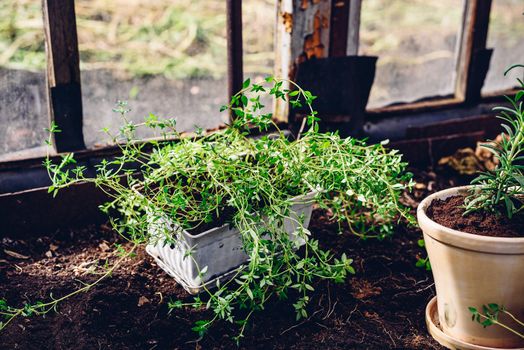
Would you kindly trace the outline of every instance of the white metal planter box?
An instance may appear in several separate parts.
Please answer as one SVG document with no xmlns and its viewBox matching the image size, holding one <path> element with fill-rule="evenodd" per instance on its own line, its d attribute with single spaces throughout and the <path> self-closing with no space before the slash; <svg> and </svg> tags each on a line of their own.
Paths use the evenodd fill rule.
<svg viewBox="0 0 524 350">
<path fill-rule="evenodd" d="M 196 294 L 202 291 L 205 285 L 210 288 L 214 287 L 217 279 L 222 279 L 236 271 L 239 266 L 248 261 L 249 257 L 245 252 L 239 230 L 226 224 L 195 235 L 183 230 L 179 230 L 175 223 L 167 219 L 157 219 L 154 223 L 150 223 L 149 228 L 152 240 L 146 247 L 146 252 L 150 254 L 161 268 L 174 278 L 191 294 Z M 290 217 L 295 220 L 285 219 L 283 223 L 283 228 L 288 234 L 291 240 L 297 242 L 297 248 L 305 243 L 303 239 L 298 236 L 297 231 L 299 224 L 297 220 L 302 222 L 304 228 L 308 228 L 311 217 L 314 193 L 310 193 L 306 195 L 293 198 L 293 204 L 290 209 Z M 166 230 L 173 233 L 174 243 L 166 244 L 164 239 Z M 198 273 L 207 266 L 207 270 L 204 275 Z"/>
</svg>

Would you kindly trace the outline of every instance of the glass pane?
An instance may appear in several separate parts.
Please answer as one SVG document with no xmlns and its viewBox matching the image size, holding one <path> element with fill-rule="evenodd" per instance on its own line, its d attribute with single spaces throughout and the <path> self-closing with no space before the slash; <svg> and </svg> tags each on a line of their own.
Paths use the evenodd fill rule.
<svg viewBox="0 0 524 350">
<path fill-rule="evenodd" d="M 227 120 L 227 114 L 218 112 L 220 107 L 227 99 L 225 22 L 226 14 L 225 0 L 112 0 L 76 0 L 76 9 L 81 62 L 84 117 L 84 137 L 88 147 L 102 146 L 107 140 L 107 136 L 99 130 L 105 126 L 115 131 L 122 122 L 112 109 L 117 100 L 127 100 L 131 109 L 128 117 L 136 122 L 142 121 L 150 112 L 162 117 L 176 118 L 179 131 L 190 131 L 197 125 L 206 129 L 213 128 Z M 149 132 L 139 132 L 140 137 L 155 136 Z"/>
<path fill-rule="evenodd" d="M 487 47 L 494 49 L 490 64 L 490 68 L 487 75 L 482 92 L 486 93 L 498 91 L 517 86 L 516 77 L 524 78 L 524 74 L 522 69 L 515 69 L 505 77 L 504 72 L 509 66 L 519 63 L 524 64 L 524 2 L 521 0 L 493 0 L 490 15 L 490 24 L 488 34 Z"/>
<path fill-rule="evenodd" d="M 244 74 L 245 78 L 249 78 L 253 81 L 260 81 L 274 72 L 274 30 L 276 25 L 275 4 L 275 0 L 245 0 L 242 2 L 243 34 L 243 48 Z M 262 98 L 262 103 L 267 107 L 263 110 L 267 113 L 272 112 L 272 99 L 265 95 Z"/>
<path fill-rule="evenodd" d="M 463 7 L 461 1 L 453 0 L 430 1 L 424 0 L 364 0 L 362 4 L 359 55 L 379 55 L 375 79 L 367 108 L 381 107 L 396 102 L 411 102 L 426 97 L 452 94 L 454 90 L 455 54 L 457 37 L 462 24 Z"/>
<path fill-rule="evenodd" d="M 48 124 L 45 83 L 45 64 L 44 37 L 41 1 L 37 0 L 1 0 L 0 5 L 0 161 L 16 158 L 38 156 L 45 153 L 44 141 L 47 135 L 44 129 Z"/>
</svg>

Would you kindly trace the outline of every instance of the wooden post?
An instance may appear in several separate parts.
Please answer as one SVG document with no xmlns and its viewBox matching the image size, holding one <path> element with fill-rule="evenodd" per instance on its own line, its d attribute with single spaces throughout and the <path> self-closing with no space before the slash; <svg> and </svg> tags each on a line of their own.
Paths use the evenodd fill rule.
<svg viewBox="0 0 524 350">
<path fill-rule="evenodd" d="M 331 17 L 330 44 L 329 57 L 339 57 L 346 56 L 348 36 L 350 8 L 350 2 L 353 0 L 332 0 Z"/>
<path fill-rule="evenodd" d="M 277 0 L 276 5 L 275 38 L 275 58 L 274 73 L 276 77 L 283 78 L 289 78 L 293 60 L 292 57 L 291 43 L 293 28 L 293 0 Z M 280 121 L 287 122 L 289 114 L 289 104 L 279 99 L 275 99 L 273 105 L 274 109 L 273 112 L 274 118 Z M 289 83 L 284 83 L 284 88 L 289 88 Z"/>
<path fill-rule="evenodd" d="M 486 49 L 486 45 L 489 22 L 490 12 L 492 0 L 469 0 L 465 2 L 463 25 L 460 37 L 457 43 L 457 63 L 455 91 L 456 98 L 467 103 L 476 103 L 480 98 L 480 92 L 489 66 L 492 50 Z"/>
<path fill-rule="evenodd" d="M 347 42 L 346 55 L 358 55 L 359 44 L 360 34 L 360 24 L 361 10 L 362 0 L 349 0 L 350 2 L 349 10 L 348 29 Z"/>
<path fill-rule="evenodd" d="M 331 18 L 330 39 L 330 48 L 329 57 L 337 57 L 358 55 L 360 18 L 361 8 L 361 0 L 332 0 Z"/>
<path fill-rule="evenodd" d="M 243 53 L 242 30 L 242 0 L 227 0 L 227 46 L 228 60 L 227 64 L 228 68 L 228 97 L 229 99 L 239 91 L 242 89 L 243 79 Z"/>
<path fill-rule="evenodd" d="M 312 58 L 323 58 L 328 57 L 330 50 L 330 35 L 332 2 L 337 0 L 277 0 L 277 6 L 276 37 L 275 75 L 282 78 L 288 78 L 294 80 L 298 64 Z M 277 120 L 293 122 L 288 120 L 289 106 L 284 100 L 276 99 L 274 107 L 274 115 Z M 283 88 L 289 88 L 288 84 L 283 84 Z"/>
<path fill-rule="evenodd" d="M 85 148 L 82 130 L 82 107 L 80 77 L 78 44 L 74 4 L 74 0 L 43 0 L 43 9 L 47 63 L 48 106 L 50 121 L 55 123 L 62 132 L 54 134 L 53 142 L 56 152 L 66 152 L 79 150 Z"/>
</svg>

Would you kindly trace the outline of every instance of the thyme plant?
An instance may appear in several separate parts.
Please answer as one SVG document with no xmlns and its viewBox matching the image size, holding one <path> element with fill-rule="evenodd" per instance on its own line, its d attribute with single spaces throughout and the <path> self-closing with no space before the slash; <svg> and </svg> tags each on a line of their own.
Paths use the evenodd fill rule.
<svg viewBox="0 0 524 350">
<path fill-rule="evenodd" d="M 100 208 L 110 215 L 113 227 L 134 246 L 148 243 L 153 239 L 150 224 L 167 216 L 185 230 L 200 230 L 218 221 L 227 222 L 239 229 L 249 261 L 238 270 L 230 280 L 217 284 L 192 300 L 171 300 L 168 305 L 171 310 L 186 307 L 211 310 L 210 316 L 197 322 L 193 330 L 203 335 L 217 319 L 239 324 L 238 340 L 243 335 L 250 316 L 275 297 L 283 299 L 292 297 L 297 319 L 308 317 L 307 308 L 315 280 L 322 279 L 343 283 L 348 274 L 354 273 L 351 260 L 344 254 L 338 257 L 321 247 L 301 221 L 290 213 L 293 197 L 313 192 L 319 208 L 329 209 L 331 219 L 338 222 L 342 232 L 345 228 L 362 238 L 384 238 L 392 234 L 394 225 L 403 218 L 410 218 L 408 210 L 399 203 L 400 193 L 412 185 L 411 174 L 405 172 L 406 165 L 396 150 L 388 150 L 381 144 L 370 145 L 353 138 L 342 138 L 336 133 L 318 133 L 318 117 L 312 106 L 315 97 L 292 82 L 270 77 L 259 83 L 244 82 L 243 87 L 222 110 L 232 112 L 236 118 L 223 130 L 208 134 L 200 132 L 190 137 L 179 134 L 174 120 L 161 120 L 152 114 L 141 124 L 134 124 L 125 117 L 129 110 L 126 103 L 120 102 L 115 110 L 125 123 L 117 135 L 105 130 L 120 148 L 121 155 L 101 162 L 96 167 L 96 176 L 90 177 L 86 168 L 76 163 L 73 155 L 63 155 L 58 163 L 47 158 L 45 164 L 52 182 L 49 191 L 54 194 L 61 189 L 80 182 L 92 182 L 112 198 Z M 297 138 L 291 139 L 274 123 L 271 113 L 265 113 L 260 97 L 265 94 L 288 101 L 292 107 L 306 107 L 309 111 Z M 135 132 L 138 127 L 148 127 L 161 131 L 161 138 L 147 143 L 136 141 Z M 290 239 L 282 225 L 284 219 L 299 221 L 296 234 L 306 243 L 299 251 L 297 242 Z M 177 241 L 178 232 L 165 230 L 163 239 L 168 243 Z M 274 132 L 258 137 L 249 137 L 253 129 Z M 4 306 L 4 314 L 26 313 Z M 292 91 L 284 88 L 285 82 L 293 87 Z M 38 303 L 28 307 L 40 311 Z M 54 125 L 51 132 L 60 132 Z M 205 273 L 206 267 L 202 267 L 201 274 Z"/>
<path fill-rule="evenodd" d="M 506 130 L 501 142 L 494 144 L 489 143 L 481 145 L 490 150 L 499 161 L 498 166 L 492 171 L 483 172 L 470 183 L 477 185 L 465 200 L 466 214 L 477 210 L 484 210 L 496 213 L 502 211 L 510 218 L 524 209 L 524 166 L 522 162 L 524 158 L 524 111 L 523 107 L 524 93 L 524 82 L 518 78 L 519 90 L 514 97 L 506 97 L 511 107 L 498 106 L 493 109 L 499 112 L 498 117 L 506 122 L 501 126 Z M 517 68 L 524 68 L 524 65 L 515 65 L 506 70 L 505 75 L 511 70 Z"/>
</svg>

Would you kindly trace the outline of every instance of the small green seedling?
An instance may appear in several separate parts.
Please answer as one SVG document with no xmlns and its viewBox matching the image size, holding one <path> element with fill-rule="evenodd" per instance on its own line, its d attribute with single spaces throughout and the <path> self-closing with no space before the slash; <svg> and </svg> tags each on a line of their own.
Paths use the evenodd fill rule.
<svg viewBox="0 0 524 350">
<path fill-rule="evenodd" d="M 524 323 L 516 318 L 516 317 L 504 308 L 504 306 L 493 303 L 487 305 L 483 305 L 481 311 L 474 307 L 469 307 L 469 310 L 472 315 L 472 321 L 475 321 L 481 325 L 485 328 L 493 325 L 497 325 L 507 330 L 524 339 Z M 500 314 L 504 314 L 517 323 L 523 330 L 517 330 L 503 323 L 499 319 Z"/>
</svg>

